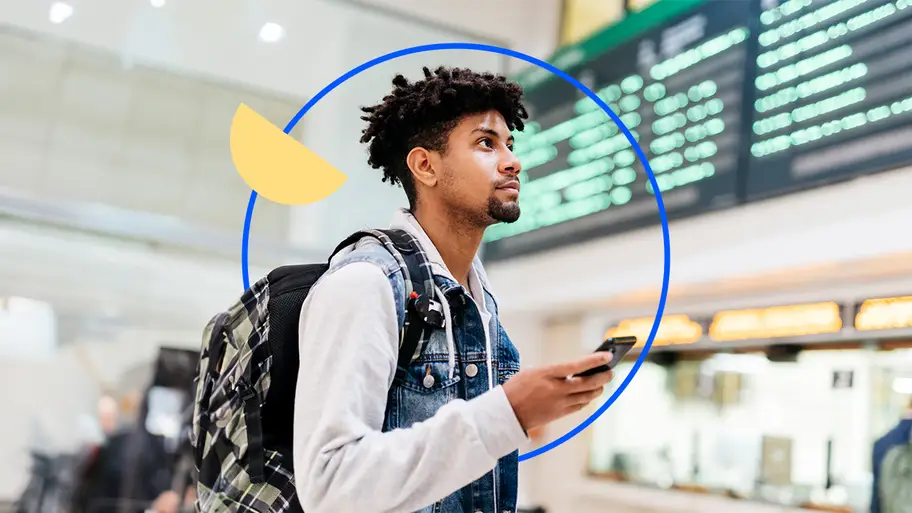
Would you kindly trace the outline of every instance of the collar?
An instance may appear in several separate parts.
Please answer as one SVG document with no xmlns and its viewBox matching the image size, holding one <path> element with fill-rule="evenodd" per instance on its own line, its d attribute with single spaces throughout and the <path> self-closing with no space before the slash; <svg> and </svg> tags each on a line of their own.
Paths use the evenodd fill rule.
<svg viewBox="0 0 912 513">
<path fill-rule="evenodd" d="M 437 249 L 413 214 L 407 208 L 400 208 L 395 211 L 390 225 L 390 229 L 400 229 L 409 233 L 417 239 L 426 253 L 434 273 L 458 283 L 447 267 Z M 493 295 L 485 270 L 477 253 L 469 270 L 469 284 L 476 280 L 489 294 Z"/>
</svg>

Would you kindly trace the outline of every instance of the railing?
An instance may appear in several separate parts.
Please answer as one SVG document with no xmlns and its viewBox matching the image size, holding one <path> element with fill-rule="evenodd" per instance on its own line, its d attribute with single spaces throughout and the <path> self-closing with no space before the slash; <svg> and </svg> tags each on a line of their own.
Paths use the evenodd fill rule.
<svg viewBox="0 0 912 513">
<path fill-rule="evenodd" d="M 178 218 L 123 209 L 106 205 L 56 201 L 52 202 L 45 201 L 6 189 L 0 188 L 0 217 L 30 223 L 52 226 L 124 240 L 136 241 L 164 247 L 170 247 L 230 258 L 240 259 L 241 245 L 241 226 L 233 233 L 191 224 Z M 264 262 L 268 265 L 278 262 L 292 261 L 301 262 L 322 260 L 325 256 L 321 253 L 307 251 L 291 245 L 256 239 L 253 235 L 249 246 L 250 262 Z"/>
</svg>

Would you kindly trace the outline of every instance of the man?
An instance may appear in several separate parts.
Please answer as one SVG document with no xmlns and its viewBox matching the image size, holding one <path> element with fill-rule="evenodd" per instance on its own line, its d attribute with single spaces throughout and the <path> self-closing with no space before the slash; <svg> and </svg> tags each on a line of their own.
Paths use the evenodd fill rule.
<svg viewBox="0 0 912 513">
<path fill-rule="evenodd" d="M 369 143 L 369 165 L 383 170 L 382 181 L 403 186 L 410 209 L 397 211 L 391 227 L 405 229 L 418 239 L 432 264 L 438 298 L 443 304 L 446 323 L 426 340 L 404 383 L 393 385 L 396 370 L 403 283 L 396 260 L 368 238 L 340 253 L 306 299 L 301 312 L 300 359 L 295 409 L 294 466 L 297 492 L 304 512 L 469 512 L 502 513 L 516 509 L 518 450 L 527 440 L 528 431 L 583 408 L 601 394 L 612 373 L 608 372 L 581 379 L 570 376 L 605 363 L 611 356 L 595 354 L 570 363 L 519 371 L 519 355 L 498 320 L 498 307 L 477 254 L 485 228 L 499 222 L 515 222 L 519 217 L 520 162 L 513 153 L 512 129 L 522 129 L 526 115 L 520 87 L 498 76 L 461 69 L 424 70 L 425 79 L 412 83 L 400 75 L 393 80 L 394 90 L 378 105 L 367 108 L 362 142 Z"/>
<path fill-rule="evenodd" d="M 905 417 L 891 430 L 875 442 L 873 449 L 873 481 L 870 513 L 903 513 L 912 510 L 912 398 L 910 398 Z"/>
</svg>

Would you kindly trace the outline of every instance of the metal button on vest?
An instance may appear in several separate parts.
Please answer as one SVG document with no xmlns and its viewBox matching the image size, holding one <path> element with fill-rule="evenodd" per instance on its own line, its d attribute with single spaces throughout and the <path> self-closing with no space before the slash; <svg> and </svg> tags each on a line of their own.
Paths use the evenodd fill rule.
<svg viewBox="0 0 912 513">
<path fill-rule="evenodd" d="M 429 374 L 424 377 L 423 382 L 424 387 L 429 388 L 433 387 L 435 383 L 435 378 L 431 375 Z"/>
<path fill-rule="evenodd" d="M 474 364 L 470 364 L 466 366 L 466 371 L 465 371 L 467 376 L 472 377 L 476 376 L 478 372 L 478 367 Z"/>
</svg>

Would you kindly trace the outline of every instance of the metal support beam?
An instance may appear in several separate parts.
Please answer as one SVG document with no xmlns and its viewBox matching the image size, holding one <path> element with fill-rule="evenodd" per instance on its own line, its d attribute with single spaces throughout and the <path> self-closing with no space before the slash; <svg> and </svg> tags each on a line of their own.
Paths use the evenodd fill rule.
<svg viewBox="0 0 912 513">
<path fill-rule="evenodd" d="M 105 205 L 41 200 L 15 193 L 9 190 L 0 189 L 0 217 L 28 223 L 47 225 L 123 240 L 136 241 L 158 247 L 171 248 L 234 259 L 240 264 L 242 227 L 239 223 L 237 232 L 228 232 L 191 224 L 178 218 L 123 209 Z M 326 255 L 286 244 L 260 240 L 252 236 L 249 247 L 251 264 L 260 264 L 270 266 L 286 262 L 299 262 L 322 261 Z"/>
</svg>

